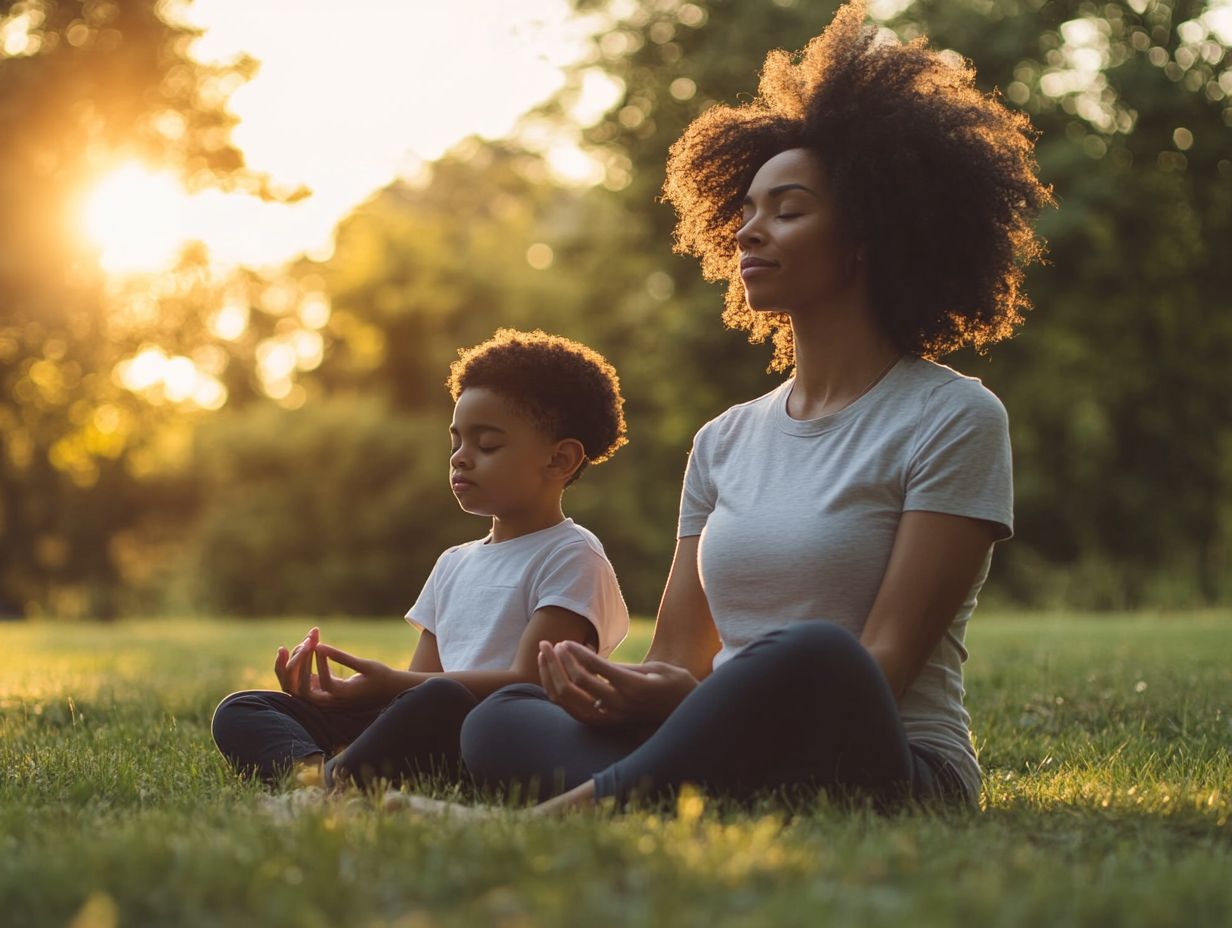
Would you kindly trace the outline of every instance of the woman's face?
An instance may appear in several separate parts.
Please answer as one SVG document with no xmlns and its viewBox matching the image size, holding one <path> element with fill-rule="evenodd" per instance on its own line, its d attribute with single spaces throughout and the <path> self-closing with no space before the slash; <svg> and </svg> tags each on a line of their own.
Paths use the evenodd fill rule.
<svg viewBox="0 0 1232 928">
<path fill-rule="evenodd" d="M 748 189 L 743 208 L 743 223 L 737 234 L 742 276 L 748 306 L 754 310 L 790 313 L 836 301 L 861 280 L 861 262 L 830 191 L 829 182 L 819 157 L 805 149 L 790 149 L 768 160 L 758 171 Z"/>
</svg>

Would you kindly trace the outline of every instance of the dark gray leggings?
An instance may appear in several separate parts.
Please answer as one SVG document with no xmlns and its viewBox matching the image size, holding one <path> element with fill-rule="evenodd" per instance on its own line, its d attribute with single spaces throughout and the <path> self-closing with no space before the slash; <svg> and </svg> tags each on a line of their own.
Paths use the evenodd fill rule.
<svg viewBox="0 0 1232 928">
<path fill-rule="evenodd" d="M 777 629 L 752 643 L 708 676 L 661 725 L 595 728 L 582 724 L 548 700 L 542 688 L 523 684 L 500 689 L 467 717 L 462 730 L 462 750 L 467 768 L 482 785 L 515 791 L 524 798 L 543 799 L 595 778 L 597 797 L 613 797 L 622 804 L 634 794 L 657 797 L 689 782 L 716 794 L 743 800 L 771 790 L 798 787 L 864 795 L 884 804 L 908 797 L 970 803 L 961 779 L 938 754 L 907 742 L 897 705 L 881 670 L 855 637 L 841 627 L 825 622 L 804 622 Z"/>
<path fill-rule="evenodd" d="M 418 774 L 442 774 L 456 779 L 462 765 L 458 738 L 464 718 L 478 703 L 469 689 L 447 678 L 433 678 L 399 695 L 383 709 L 359 710 L 325 709 L 278 691 L 248 691 L 231 694 L 218 705 L 211 725 L 216 746 L 238 772 L 254 773 L 269 783 L 277 780 L 297 761 L 317 754 L 328 758 L 340 751 L 329 763 L 334 777 L 347 776 L 362 787 L 372 786 L 378 779 L 395 783 Z"/>
</svg>

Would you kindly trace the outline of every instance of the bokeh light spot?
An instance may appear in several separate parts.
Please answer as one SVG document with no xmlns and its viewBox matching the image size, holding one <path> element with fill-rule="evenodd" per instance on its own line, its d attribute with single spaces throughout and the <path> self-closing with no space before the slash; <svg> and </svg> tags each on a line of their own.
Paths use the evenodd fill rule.
<svg viewBox="0 0 1232 928">
<path fill-rule="evenodd" d="M 663 301 L 669 299 L 674 293 L 675 288 L 674 281 L 666 272 L 656 271 L 647 276 L 646 282 L 646 291 L 654 300 Z"/>
<path fill-rule="evenodd" d="M 526 255 L 527 263 L 536 270 L 545 270 L 551 266 L 554 260 L 554 252 L 550 246 L 541 242 L 533 243 L 527 250 Z"/>
<path fill-rule="evenodd" d="M 229 299 L 212 317 L 209 324 L 211 330 L 217 337 L 229 341 L 233 341 L 241 337 L 248 328 L 250 311 L 248 305 L 244 302 Z"/>
<path fill-rule="evenodd" d="M 298 308 L 298 315 L 302 324 L 310 329 L 322 329 L 328 322 L 331 315 L 331 306 L 327 297 L 321 293 L 308 293 L 300 302 Z"/>
<path fill-rule="evenodd" d="M 686 77 L 674 79 L 669 86 L 669 91 L 672 97 L 680 101 L 686 101 L 692 99 L 696 93 L 696 83 L 692 80 Z"/>
</svg>

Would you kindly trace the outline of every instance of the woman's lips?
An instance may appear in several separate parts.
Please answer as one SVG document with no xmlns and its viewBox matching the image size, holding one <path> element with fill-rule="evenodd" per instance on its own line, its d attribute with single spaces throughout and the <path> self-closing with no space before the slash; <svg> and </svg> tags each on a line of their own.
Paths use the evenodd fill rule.
<svg viewBox="0 0 1232 928">
<path fill-rule="evenodd" d="M 451 488 L 456 492 L 468 489 L 475 485 L 473 482 L 462 478 L 453 478 L 451 481 Z"/>
<path fill-rule="evenodd" d="M 777 270 L 777 266 L 768 264 L 751 264 L 741 268 L 741 276 L 743 280 L 747 280 L 751 278 L 768 274 Z"/>
<path fill-rule="evenodd" d="M 769 273 L 777 269 L 778 265 L 768 260 L 754 257 L 744 257 L 740 263 L 740 271 L 742 279 L 746 280 L 753 277 Z"/>
</svg>

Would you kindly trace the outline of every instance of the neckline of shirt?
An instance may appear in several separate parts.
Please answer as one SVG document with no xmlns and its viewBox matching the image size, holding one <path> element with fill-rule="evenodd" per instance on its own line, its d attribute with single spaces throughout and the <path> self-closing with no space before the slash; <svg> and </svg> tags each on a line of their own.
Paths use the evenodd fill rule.
<svg viewBox="0 0 1232 928">
<path fill-rule="evenodd" d="M 574 525 L 572 517 L 565 517 L 562 521 L 543 529 L 517 536 L 502 542 L 493 542 L 491 529 L 483 538 L 477 540 L 477 547 L 482 550 L 498 549 L 507 551 L 509 545 L 515 545 L 526 540 L 540 541 L 547 533 L 562 530 L 562 527 Z"/>
<path fill-rule="evenodd" d="M 875 403 L 878 397 L 887 390 L 889 385 L 906 366 L 908 356 L 903 356 L 871 387 L 847 406 L 833 413 L 815 419 L 796 419 L 790 416 L 787 409 L 795 378 L 789 378 L 780 388 L 773 404 L 775 421 L 780 430 L 787 434 L 801 436 L 815 436 L 838 428 L 857 417 L 867 408 Z"/>
</svg>

